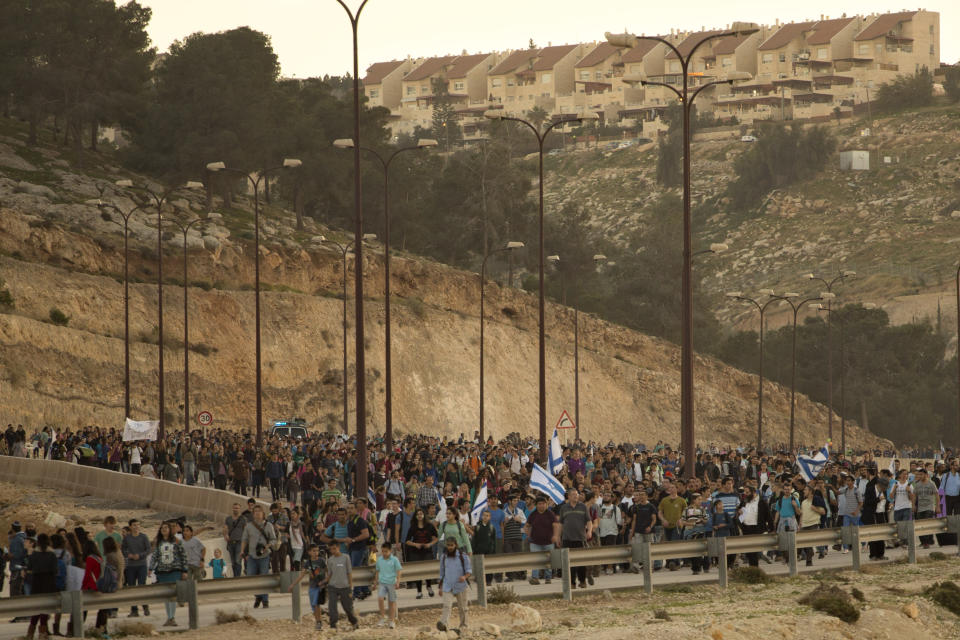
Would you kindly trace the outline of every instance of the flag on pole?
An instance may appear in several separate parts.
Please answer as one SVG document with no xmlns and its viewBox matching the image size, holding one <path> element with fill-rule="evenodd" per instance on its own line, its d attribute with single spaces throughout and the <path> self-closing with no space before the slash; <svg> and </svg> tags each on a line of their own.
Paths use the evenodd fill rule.
<svg viewBox="0 0 960 640">
<path fill-rule="evenodd" d="M 477 494 L 472 507 L 470 515 L 473 522 L 479 522 L 481 514 L 487 509 L 488 500 L 487 499 L 487 486 L 485 482 L 481 487 Z"/>
<path fill-rule="evenodd" d="M 377 506 L 377 502 L 375 493 L 372 487 L 368 486 L 368 490 L 367 497 L 370 504 L 370 509 L 376 512 Z"/>
<path fill-rule="evenodd" d="M 889 467 L 888 467 L 891 474 L 895 479 L 896 477 L 896 471 L 895 458 L 891 458 L 890 460 Z"/>
<path fill-rule="evenodd" d="M 549 452 L 549 466 L 551 474 L 555 474 L 562 470 L 564 463 L 562 453 L 562 448 L 559 439 L 558 431 L 555 427 L 551 438 Z"/>
<path fill-rule="evenodd" d="M 828 445 L 824 445 L 822 449 L 813 456 L 797 455 L 797 461 L 800 472 L 806 482 L 809 482 L 820 473 L 826 464 L 829 458 L 829 452 Z"/>
<path fill-rule="evenodd" d="M 563 485 L 551 474 L 546 470 L 534 463 L 530 481 L 530 487 L 540 491 L 549 497 L 558 505 L 564 502 L 565 498 L 565 491 Z"/>
<path fill-rule="evenodd" d="M 443 496 L 440 496 L 437 514 L 437 521 L 442 524 L 446 521 L 447 501 Z"/>
</svg>

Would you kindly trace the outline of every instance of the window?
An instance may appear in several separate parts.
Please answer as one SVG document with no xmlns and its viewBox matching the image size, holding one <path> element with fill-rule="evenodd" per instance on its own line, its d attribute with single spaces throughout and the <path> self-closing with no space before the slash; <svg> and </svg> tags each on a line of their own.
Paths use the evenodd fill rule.
<svg viewBox="0 0 960 640">
<path fill-rule="evenodd" d="M 455 81 L 454 86 L 454 90 L 457 91 L 463 91 L 465 87 L 465 83 L 462 81 Z"/>
<path fill-rule="evenodd" d="M 492 78 L 491 81 L 491 86 L 494 87 L 502 87 L 502 78 Z"/>
<path fill-rule="evenodd" d="M 786 56 L 785 52 L 781 52 L 779 55 L 779 62 L 783 63 L 786 62 Z"/>
<path fill-rule="evenodd" d="M 822 60 L 826 60 L 828 56 L 828 49 L 826 48 L 818 48 L 817 53 L 817 59 Z"/>
<path fill-rule="evenodd" d="M 507 82 L 507 86 L 515 86 L 516 83 L 514 79 L 512 78 L 508 78 Z"/>
<path fill-rule="evenodd" d="M 869 55 L 870 51 L 870 45 L 866 44 L 860 44 L 858 48 L 858 54 L 863 55 Z"/>
<path fill-rule="evenodd" d="M 423 85 L 421 87 L 421 95 L 426 95 L 430 94 L 430 90 L 429 86 Z"/>
<path fill-rule="evenodd" d="M 733 61 L 734 61 L 732 57 L 724 57 L 721 63 L 723 68 L 724 67 L 730 67 L 733 65 Z"/>
<path fill-rule="evenodd" d="M 934 48 L 934 44 L 931 44 L 929 47 L 929 53 L 930 55 L 934 55 L 935 52 Z"/>
<path fill-rule="evenodd" d="M 378 98 L 379 96 L 379 90 L 377 89 L 370 89 L 369 92 L 369 97 L 372 98 Z"/>
<path fill-rule="evenodd" d="M 679 61 L 675 60 L 670 61 L 669 70 L 672 73 L 679 73 L 681 69 L 681 65 Z"/>
<path fill-rule="evenodd" d="M 543 73 L 541 78 L 541 82 L 544 84 L 548 84 L 552 82 L 552 73 Z"/>
<path fill-rule="evenodd" d="M 407 96 L 416 95 L 417 90 L 415 86 L 408 86 L 406 92 Z"/>
<path fill-rule="evenodd" d="M 599 81 L 604 79 L 603 71 L 599 70 L 595 72 L 595 79 Z"/>
<path fill-rule="evenodd" d="M 766 64 L 767 63 L 771 63 L 773 60 L 773 55 L 769 53 L 765 53 L 762 57 L 762 63 Z M 783 55 L 781 53 L 781 62 L 783 61 L 782 59 Z"/>
<path fill-rule="evenodd" d="M 580 74 L 580 80 L 582 80 L 586 81 L 590 80 L 590 72 L 588 71 L 581 71 Z"/>
<path fill-rule="evenodd" d="M 911 44 L 903 44 L 901 50 L 904 52 L 908 53 L 912 53 L 913 48 Z"/>
<path fill-rule="evenodd" d="M 515 97 L 511 95 L 506 97 L 507 102 L 513 102 L 515 98 Z"/>
<path fill-rule="evenodd" d="M 934 25 L 930 24 L 932 25 L 929 25 L 929 34 L 933 35 L 934 33 Z"/>
</svg>

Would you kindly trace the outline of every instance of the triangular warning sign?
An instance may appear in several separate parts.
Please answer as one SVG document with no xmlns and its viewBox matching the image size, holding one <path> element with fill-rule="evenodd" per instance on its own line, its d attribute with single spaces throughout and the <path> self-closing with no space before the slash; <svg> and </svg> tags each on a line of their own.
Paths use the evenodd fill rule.
<svg viewBox="0 0 960 640">
<path fill-rule="evenodd" d="M 576 425 L 571 418 L 566 410 L 563 410 L 560 418 L 555 428 L 559 430 L 562 429 L 576 429 Z"/>
</svg>

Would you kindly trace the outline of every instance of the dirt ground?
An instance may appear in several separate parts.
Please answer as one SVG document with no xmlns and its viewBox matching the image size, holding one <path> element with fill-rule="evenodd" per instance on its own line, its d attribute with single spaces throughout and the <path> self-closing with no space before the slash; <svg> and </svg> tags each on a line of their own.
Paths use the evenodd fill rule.
<svg viewBox="0 0 960 640">
<path fill-rule="evenodd" d="M 38 531 L 52 533 L 57 527 L 64 526 L 70 530 L 79 525 L 89 531 L 98 532 L 102 527 L 102 519 L 109 515 L 115 515 L 120 526 L 135 517 L 141 521 L 142 530 L 151 538 L 155 535 L 162 520 L 178 517 L 183 514 L 157 512 L 149 510 L 145 505 L 85 496 L 66 495 L 58 490 L 0 482 L 0 532 L 7 534 L 13 521 L 18 521 L 22 524 L 35 523 Z M 195 518 L 187 518 L 201 539 L 217 538 L 213 522 Z M 6 547 L 5 536 L 2 544 Z"/>
<path fill-rule="evenodd" d="M 923 589 L 937 581 L 960 579 L 960 559 L 950 558 L 910 565 L 898 563 L 869 567 L 863 575 L 851 571 L 811 574 L 792 579 L 784 578 L 767 585 L 732 584 L 726 591 L 716 586 L 675 585 L 671 590 L 656 590 L 651 596 L 635 591 L 576 597 L 571 604 L 557 598 L 523 602 L 541 613 L 544 628 L 538 632 L 523 634 L 511 631 L 508 605 L 491 605 L 485 610 L 471 607 L 468 630 L 461 637 L 490 638 L 494 635 L 482 628 L 484 622 L 498 625 L 504 638 L 527 638 L 544 640 L 623 640 L 673 638 L 715 640 L 750 640 L 761 637 L 773 640 L 901 640 L 924 637 L 960 637 L 960 618 L 922 595 Z M 376 615 L 363 616 L 359 631 L 316 632 L 307 620 L 300 626 L 287 621 L 242 621 L 180 634 L 181 640 L 257 640 L 267 634 L 297 640 L 335 637 L 362 640 L 388 639 L 423 640 L 444 637 L 435 631 L 438 608 L 400 612 L 400 625 L 395 631 L 376 627 Z M 798 603 L 802 596 L 831 584 L 849 593 L 855 588 L 862 592 L 863 601 L 852 600 L 860 612 L 860 619 L 852 625 Z"/>
</svg>

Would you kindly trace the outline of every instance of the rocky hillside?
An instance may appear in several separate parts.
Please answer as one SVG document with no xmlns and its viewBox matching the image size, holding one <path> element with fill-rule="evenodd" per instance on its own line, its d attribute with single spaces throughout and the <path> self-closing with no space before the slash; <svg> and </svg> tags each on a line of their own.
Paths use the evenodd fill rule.
<svg viewBox="0 0 960 640">
<path fill-rule="evenodd" d="M 739 140 L 740 128 L 697 135 L 691 152 L 694 202 L 719 198 L 719 204 L 694 221 L 698 245 L 727 241 L 731 250 L 701 262 L 706 291 L 713 291 L 715 313 L 726 322 L 755 322 L 749 308 L 730 304 L 721 297 L 727 291 L 755 292 L 762 288 L 817 292 L 801 275 L 811 272 L 821 276 L 836 275 L 840 269 L 856 270 L 859 276 L 839 290 L 845 300 L 874 302 L 883 306 L 897 322 L 936 316 L 938 300 L 943 293 L 945 318 L 955 318 L 952 288 L 956 261 L 954 246 L 960 239 L 960 114 L 955 107 L 943 107 L 875 119 L 872 126 L 865 119 L 825 125 L 835 132 L 841 149 L 864 149 L 871 152 L 871 171 L 840 171 L 838 156 L 832 157 L 825 171 L 813 179 L 773 193 L 755 214 L 734 213 L 723 195 L 733 176 L 733 160 L 750 146 Z M 594 151 L 570 153 L 549 159 L 551 205 L 577 203 L 594 213 L 593 223 L 612 237 L 622 239 L 627 232 L 644 224 L 644 208 L 663 194 L 655 179 L 656 149 L 651 145 L 603 152 Z M 787 318 L 773 316 L 773 327 Z"/>
<path fill-rule="evenodd" d="M 9 132 L 0 141 L 0 273 L 14 303 L 0 314 L 0 393 L 5 421 L 73 425 L 95 423 L 120 426 L 123 418 L 123 262 L 121 229 L 97 209 L 98 185 L 127 176 L 103 156 L 76 170 L 53 148 L 27 149 L 19 132 Z M 319 242 L 317 235 L 337 236 L 308 220 L 306 232 L 295 232 L 291 213 L 267 207 L 262 245 L 264 381 L 265 421 L 297 415 L 323 427 L 336 427 L 340 418 L 343 386 L 340 254 Z M 476 429 L 478 397 L 478 277 L 409 255 L 394 259 L 394 420 L 398 430 L 454 435 Z M 251 223 L 249 203 L 242 200 L 189 239 L 191 409 L 212 411 L 217 424 L 240 429 L 253 429 L 255 417 Z M 677 442 L 679 426 L 679 351 L 672 345 L 584 315 L 581 319 L 581 419 L 585 438 Z M 488 430 L 498 436 L 511 431 L 532 432 L 537 424 L 536 297 L 491 283 L 488 290 L 486 409 Z M 142 419 L 157 417 L 156 229 L 136 213 L 131 228 L 132 417 Z M 702 442 L 748 441 L 754 439 L 756 378 L 706 359 L 696 363 L 698 421 Z M 164 306 L 166 408 L 171 425 L 182 425 L 182 239 L 166 235 Z M 380 432 L 384 420 L 382 259 L 374 254 L 364 268 L 369 294 L 366 307 L 368 403 L 373 429 Z M 551 421 L 573 405 L 572 312 L 552 304 L 548 309 L 548 412 Z M 797 441 L 821 444 L 826 437 L 826 410 L 801 397 L 798 401 Z M 769 384 L 765 403 L 769 441 L 785 441 L 790 391 Z M 176 201 L 183 211 L 203 212 L 201 198 L 193 196 Z M 875 437 L 851 427 L 852 442 L 871 443 Z M 116 195 L 104 199 L 126 210 L 132 203 Z M 353 390 L 354 370 L 347 371 L 347 384 Z M 67 317 L 57 325 L 53 309 Z M 351 262 L 347 278 L 356 276 Z"/>
</svg>

